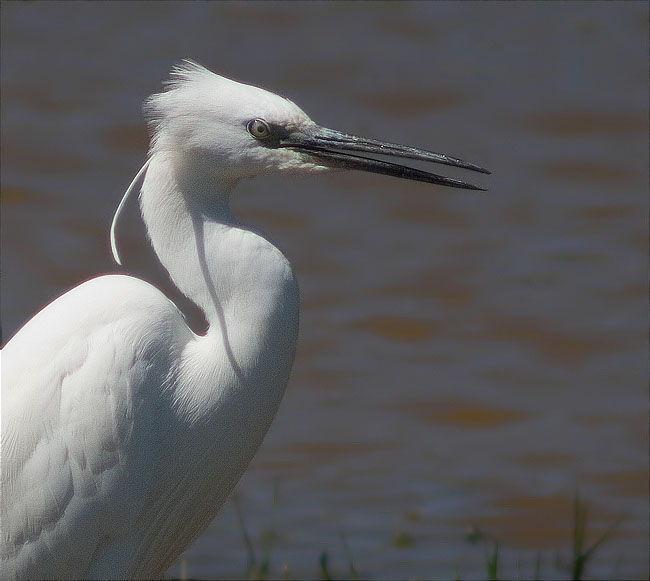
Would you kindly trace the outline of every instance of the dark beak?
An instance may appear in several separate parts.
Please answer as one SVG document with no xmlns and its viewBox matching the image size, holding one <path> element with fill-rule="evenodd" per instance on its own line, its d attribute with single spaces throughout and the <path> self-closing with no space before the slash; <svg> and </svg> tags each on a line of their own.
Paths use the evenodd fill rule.
<svg viewBox="0 0 650 581">
<path fill-rule="evenodd" d="M 280 138 L 277 147 L 286 147 L 305 153 L 320 160 L 324 165 L 346 169 L 353 169 L 382 174 L 407 179 L 459 188 L 485 191 L 485 189 L 462 181 L 402 165 L 346 152 L 357 152 L 365 154 L 374 154 L 425 161 L 447 165 L 487 174 L 491 172 L 479 166 L 445 155 L 411 147 L 358 137 L 317 126 L 297 131 L 289 132 Z"/>
</svg>

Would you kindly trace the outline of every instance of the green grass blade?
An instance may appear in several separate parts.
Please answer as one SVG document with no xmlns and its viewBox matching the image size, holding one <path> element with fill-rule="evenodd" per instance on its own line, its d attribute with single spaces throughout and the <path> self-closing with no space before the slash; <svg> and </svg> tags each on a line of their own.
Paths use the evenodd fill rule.
<svg viewBox="0 0 650 581">
<path fill-rule="evenodd" d="M 594 543 L 591 547 L 585 550 L 585 534 L 587 518 L 587 505 L 580 502 L 578 491 L 576 491 L 574 503 L 574 522 L 572 577 L 573 581 L 579 581 L 584 573 L 586 564 L 600 546 L 605 542 L 624 519 L 623 515 L 615 520 Z"/>
<path fill-rule="evenodd" d="M 539 581 L 540 579 L 541 565 L 541 552 L 538 552 L 536 557 L 534 569 L 533 580 L 535 581 Z"/>
<path fill-rule="evenodd" d="M 273 502 L 272 502 L 270 522 L 268 528 L 262 535 L 262 555 L 259 569 L 261 578 L 268 578 L 270 570 L 272 545 L 276 537 L 276 518 L 277 508 L 279 505 L 279 481 L 276 479 L 274 483 Z"/>
<path fill-rule="evenodd" d="M 578 490 L 576 490 L 574 501 L 573 545 L 572 548 L 573 555 L 572 564 L 572 581 L 580 581 L 584 568 L 584 564 L 583 551 L 587 513 L 586 506 L 580 502 Z"/>
<path fill-rule="evenodd" d="M 329 571 L 328 564 L 328 556 L 327 552 L 323 551 L 320 556 L 319 563 L 320 567 L 321 579 L 323 581 L 332 581 L 332 577 Z"/>
<path fill-rule="evenodd" d="M 248 556 L 247 577 L 250 578 L 256 567 L 256 560 L 254 548 L 252 541 L 248 533 L 241 508 L 238 494 L 233 494 L 232 499 L 234 504 L 243 538 L 244 544 L 246 548 Z"/>
<path fill-rule="evenodd" d="M 498 546 L 498 541 L 495 541 L 494 546 L 493 552 L 488 556 L 487 561 L 487 575 L 489 581 L 497 581 L 498 577 L 498 555 L 499 551 Z"/>
</svg>

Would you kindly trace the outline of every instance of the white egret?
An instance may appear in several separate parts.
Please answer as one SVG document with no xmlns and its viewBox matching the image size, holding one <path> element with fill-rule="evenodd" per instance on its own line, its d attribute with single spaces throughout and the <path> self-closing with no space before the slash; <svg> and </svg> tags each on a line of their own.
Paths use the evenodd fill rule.
<svg viewBox="0 0 650 581">
<path fill-rule="evenodd" d="M 102 275 L 72 289 L 41 310 L 8 343 L 2 353 L 2 512 L 1 566 L 3 579 L 75 578 L 96 579 L 132 579 L 159 577 L 210 522 L 232 490 L 264 438 L 285 390 L 294 356 L 298 327 L 298 289 L 290 263 L 266 238 L 238 222 L 230 213 L 229 194 L 240 180 L 274 172 L 312 173 L 334 168 L 363 170 L 454 187 L 480 189 L 464 182 L 358 155 L 374 153 L 434 162 L 489 173 L 479 167 L 445 155 L 353 136 L 319 127 L 291 101 L 261 89 L 223 78 L 188 60 L 173 70 L 167 90 L 148 99 L 145 108 L 153 135 L 147 163 L 138 176 L 145 175 L 140 196 L 141 212 L 154 250 L 176 286 L 203 311 L 209 327 L 204 336 L 193 332 L 176 306 L 151 284 L 130 276 Z"/>
</svg>

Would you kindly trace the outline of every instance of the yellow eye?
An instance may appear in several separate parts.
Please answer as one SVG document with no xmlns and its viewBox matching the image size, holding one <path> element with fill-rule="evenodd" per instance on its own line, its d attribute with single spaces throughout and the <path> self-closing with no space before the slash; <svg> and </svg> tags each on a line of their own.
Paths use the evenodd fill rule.
<svg viewBox="0 0 650 581">
<path fill-rule="evenodd" d="M 247 125 L 247 130 L 254 138 L 262 140 L 271 137 L 271 131 L 269 126 L 264 120 L 260 119 L 252 119 Z"/>
</svg>

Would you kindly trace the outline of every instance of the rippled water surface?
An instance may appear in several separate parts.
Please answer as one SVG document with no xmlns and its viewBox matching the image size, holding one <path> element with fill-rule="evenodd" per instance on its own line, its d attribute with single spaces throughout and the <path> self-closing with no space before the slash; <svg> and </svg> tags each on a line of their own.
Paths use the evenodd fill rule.
<svg viewBox="0 0 650 581">
<path fill-rule="evenodd" d="M 648 565 L 647 223 L 648 203 L 648 16 L 646 3 L 130 3 L 2 3 L 2 319 L 4 342 L 43 305 L 81 280 L 115 269 L 108 256 L 107 229 L 120 196 L 146 156 L 147 137 L 139 107 L 181 57 L 192 57 L 213 70 L 287 95 L 321 124 L 354 133 L 443 151 L 490 168 L 494 175 L 476 178 L 490 193 L 463 192 L 353 172 L 306 179 L 275 177 L 243 184 L 233 204 L 242 218 L 263 227 L 294 263 L 302 291 L 301 335 L 293 375 L 279 414 L 237 492 L 252 536 L 269 527 L 274 481 L 280 482 L 272 565 L 299 577 L 318 576 L 318 556 L 327 550 L 332 570 L 342 575 L 348 569 L 338 530 L 343 530 L 358 569 L 374 579 L 485 576 L 485 546 L 465 540 L 470 526 L 500 539 L 504 574 L 531 576 L 537 552 L 542 550 L 544 577 L 563 576 L 553 565 L 558 548 L 569 554 L 574 489 L 590 504 L 590 541 L 621 515 L 626 517 L 590 565 L 592 576 L 609 578 L 616 563 L 619 577 L 646 578 Z M 247 557 L 233 505 L 229 502 L 208 530 L 185 554 L 183 568 L 189 577 L 244 576 Z M 120 231 L 127 269 L 164 287 L 165 275 L 154 269 L 134 204 Z M 401 549 L 394 538 L 413 538 Z"/>
</svg>

